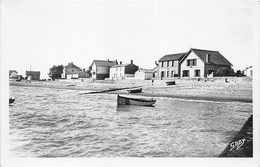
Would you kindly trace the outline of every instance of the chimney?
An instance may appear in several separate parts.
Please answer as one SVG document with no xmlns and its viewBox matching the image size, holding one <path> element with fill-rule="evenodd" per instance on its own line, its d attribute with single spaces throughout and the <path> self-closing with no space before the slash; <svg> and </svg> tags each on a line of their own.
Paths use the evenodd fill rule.
<svg viewBox="0 0 260 167">
<path fill-rule="evenodd" d="M 109 59 L 107 59 L 107 62 L 109 62 Z"/>
<path fill-rule="evenodd" d="M 122 61 L 120 61 L 120 65 L 122 65 Z"/>
<path fill-rule="evenodd" d="M 115 65 L 118 65 L 118 61 L 116 59 L 115 61 Z"/>
<path fill-rule="evenodd" d="M 131 64 L 133 64 L 133 60 L 131 60 Z"/>
<path fill-rule="evenodd" d="M 210 59 L 210 55 L 208 54 L 206 54 L 206 62 L 209 63 Z"/>
</svg>

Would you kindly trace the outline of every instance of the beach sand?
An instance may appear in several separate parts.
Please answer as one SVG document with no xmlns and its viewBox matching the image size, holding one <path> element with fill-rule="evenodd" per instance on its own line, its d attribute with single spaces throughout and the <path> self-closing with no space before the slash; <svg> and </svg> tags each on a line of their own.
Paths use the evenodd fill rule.
<svg viewBox="0 0 260 167">
<path fill-rule="evenodd" d="M 94 81 L 91 79 L 85 79 L 50 81 L 34 81 L 22 80 L 21 82 L 17 82 L 14 80 L 10 80 L 9 85 L 12 86 L 19 86 L 40 87 L 62 89 L 79 90 L 83 93 L 92 91 L 96 92 L 103 91 L 103 93 L 116 94 L 129 94 L 125 89 L 115 91 L 111 91 L 111 89 L 130 88 L 139 86 L 143 88 L 142 93 L 138 93 L 138 95 L 156 97 L 182 98 L 189 99 L 203 100 L 224 101 L 238 101 L 252 103 L 253 99 L 252 78 L 246 77 L 231 77 L 227 78 L 229 82 L 225 82 L 225 78 L 218 77 L 220 78 L 201 79 L 199 82 L 197 79 L 175 79 L 176 85 L 167 86 L 166 83 L 169 80 L 154 80 L 153 85 L 151 80 L 116 80 L 112 81 L 110 80 L 98 80 Z"/>
</svg>

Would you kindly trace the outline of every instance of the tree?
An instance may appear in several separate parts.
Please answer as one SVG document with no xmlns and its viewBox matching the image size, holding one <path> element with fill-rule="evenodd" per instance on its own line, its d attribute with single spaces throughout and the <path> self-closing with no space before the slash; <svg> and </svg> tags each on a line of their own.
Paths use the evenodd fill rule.
<svg viewBox="0 0 260 167">
<path fill-rule="evenodd" d="M 49 69 L 49 74 L 48 72 L 49 77 L 53 80 L 61 78 L 61 74 L 63 73 L 63 68 L 65 68 L 61 65 L 59 65 L 57 66 L 55 65 Z"/>
<path fill-rule="evenodd" d="M 239 77 L 242 75 L 241 70 L 237 70 L 236 74 L 238 78 Z"/>
</svg>

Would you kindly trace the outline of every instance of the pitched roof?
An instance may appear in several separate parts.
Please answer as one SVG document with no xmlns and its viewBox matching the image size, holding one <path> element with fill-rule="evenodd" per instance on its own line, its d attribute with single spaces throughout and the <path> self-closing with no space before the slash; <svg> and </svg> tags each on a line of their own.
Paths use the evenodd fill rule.
<svg viewBox="0 0 260 167">
<path fill-rule="evenodd" d="M 9 70 L 9 76 L 13 73 L 15 72 L 17 74 L 19 73 L 15 70 Z"/>
<path fill-rule="evenodd" d="M 125 67 L 125 66 L 129 65 L 129 63 L 127 64 L 121 64 L 112 66 L 111 68 L 121 67 Z"/>
<path fill-rule="evenodd" d="M 15 70 L 9 70 L 9 74 L 14 72 L 19 73 Z"/>
<path fill-rule="evenodd" d="M 207 64 L 224 65 L 231 65 L 232 67 L 232 64 L 222 55 L 217 51 L 206 50 L 198 49 L 191 48 L 189 52 L 193 51 L 203 62 Z M 207 53 L 209 56 L 209 62 L 206 62 L 206 57 Z M 187 53 L 185 56 L 188 55 Z"/>
<path fill-rule="evenodd" d="M 185 52 L 186 53 L 182 53 L 172 54 L 166 55 L 161 58 L 158 60 L 159 62 L 162 61 L 168 61 L 175 60 L 179 60 L 187 53 Z"/>
<path fill-rule="evenodd" d="M 26 75 L 40 75 L 40 71 L 26 71 Z"/>
<path fill-rule="evenodd" d="M 106 66 L 110 67 L 115 65 L 116 63 L 116 61 L 102 60 L 94 60 L 92 64 L 92 66 L 94 62 L 97 66 Z"/>
<path fill-rule="evenodd" d="M 77 68 L 79 69 L 79 67 L 78 67 L 74 64 L 73 63 L 72 61 L 70 64 L 69 62 L 67 66 L 64 67 L 69 68 Z"/>
</svg>

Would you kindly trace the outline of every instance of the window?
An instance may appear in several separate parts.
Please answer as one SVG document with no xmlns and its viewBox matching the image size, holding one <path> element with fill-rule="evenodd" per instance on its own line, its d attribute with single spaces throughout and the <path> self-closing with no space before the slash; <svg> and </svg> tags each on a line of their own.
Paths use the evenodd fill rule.
<svg viewBox="0 0 260 167">
<path fill-rule="evenodd" d="M 196 66 L 197 64 L 197 59 L 188 59 L 187 62 L 187 66 Z"/>
<path fill-rule="evenodd" d="M 169 61 L 167 61 L 167 67 L 169 67 Z"/>
<path fill-rule="evenodd" d="M 169 71 L 167 71 L 167 79 L 169 76 Z"/>
<path fill-rule="evenodd" d="M 164 71 L 161 71 L 161 77 L 164 77 Z"/>
<path fill-rule="evenodd" d="M 196 66 L 197 66 L 197 59 L 193 59 L 193 65 Z"/>
<path fill-rule="evenodd" d="M 163 63 L 165 62 L 161 62 L 161 67 L 163 67 Z"/>
<path fill-rule="evenodd" d="M 118 68 L 116 68 L 116 71 L 118 71 Z"/>
<path fill-rule="evenodd" d="M 195 77 L 199 77 L 200 75 L 200 70 L 194 70 L 195 76 Z"/>
<path fill-rule="evenodd" d="M 174 71 L 171 71 L 171 77 L 174 77 Z"/>
<path fill-rule="evenodd" d="M 173 59 L 172 63 L 172 67 L 175 66 L 175 61 Z"/>
<path fill-rule="evenodd" d="M 189 77 L 189 70 L 183 70 L 183 77 Z"/>
</svg>

